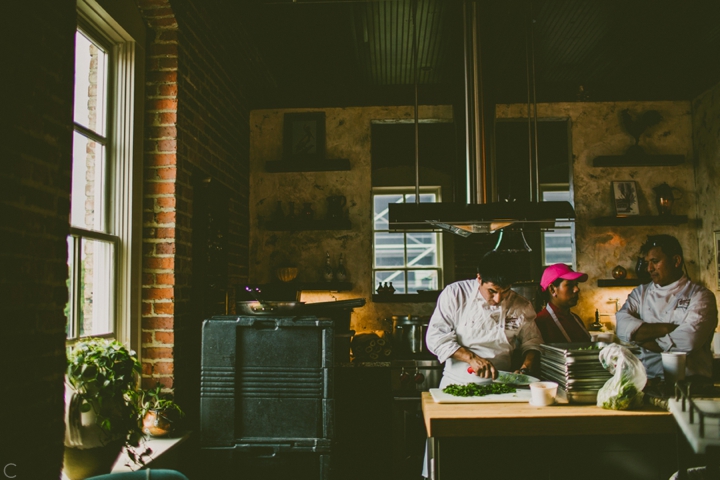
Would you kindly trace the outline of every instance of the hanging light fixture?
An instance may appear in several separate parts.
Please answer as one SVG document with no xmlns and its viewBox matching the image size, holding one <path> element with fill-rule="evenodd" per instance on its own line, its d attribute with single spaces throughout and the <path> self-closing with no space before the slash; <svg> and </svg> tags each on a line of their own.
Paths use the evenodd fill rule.
<svg viewBox="0 0 720 480">
<path fill-rule="evenodd" d="M 415 119 L 415 175 L 416 203 L 390 204 L 388 216 L 390 230 L 438 231 L 442 230 L 463 236 L 469 236 L 474 233 L 491 233 L 503 231 L 496 249 L 505 249 L 504 243 L 517 232 L 521 238 L 512 245 L 524 245 L 523 250 L 530 251 L 521 229 L 531 227 L 548 230 L 555 228 L 556 222 L 572 222 L 575 218 L 575 211 L 568 201 L 539 201 L 537 190 L 537 148 L 534 157 L 530 152 L 531 192 L 530 201 L 500 202 L 486 203 L 485 172 L 485 153 L 482 75 L 480 36 L 477 30 L 478 14 L 476 2 L 464 2 L 466 62 L 466 131 L 468 170 L 469 187 L 468 203 L 419 203 L 418 89 L 417 60 L 417 29 L 415 16 L 418 0 L 413 0 L 412 6 L 415 95 L 414 115 Z M 526 62 L 528 69 L 528 120 L 530 129 L 533 122 L 530 116 L 530 54 L 528 50 L 532 43 L 530 39 L 526 43 Z M 532 52 L 532 67 L 533 73 L 532 88 L 534 97 L 534 52 Z M 535 108 L 535 140 L 537 140 L 537 112 Z"/>
</svg>

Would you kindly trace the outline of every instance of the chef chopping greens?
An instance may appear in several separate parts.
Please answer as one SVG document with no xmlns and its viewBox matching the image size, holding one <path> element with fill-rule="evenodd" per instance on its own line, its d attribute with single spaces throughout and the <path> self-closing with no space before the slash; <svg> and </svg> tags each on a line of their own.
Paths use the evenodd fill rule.
<svg viewBox="0 0 720 480">
<path fill-rule="evenodd" d="M 516 347 L 521 349 L 522 363 L 516 371 L 520 373 L 532 372 L 539 363 L 542 337 L 535 323 L 536 313 L 528 300 L 511 290 L 514 279 L 510 266 L 512 262 L 507 253 L 491 251 L 481 259 L 476 279 L 460 281 L 448 285 L 439 296 L 436 308 L 429 322 L 426 340 L 427 348 L 445 363 L 440 389 L 452 384 L 464 384 L 484 381 L 489 378 L 497 378 L 499 371 L 512 371 L 512 357 Z"/>
</svg>

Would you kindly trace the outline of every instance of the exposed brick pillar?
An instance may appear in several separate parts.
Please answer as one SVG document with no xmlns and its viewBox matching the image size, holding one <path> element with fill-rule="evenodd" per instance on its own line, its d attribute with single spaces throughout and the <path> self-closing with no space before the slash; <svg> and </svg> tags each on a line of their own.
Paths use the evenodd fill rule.
<svg viewBox="0 0 720 480">
<path fill-rule="evenodd" d="M 177 99 L 178 50 L 177 21 L 167 0 L 136 0 L 153 33 L 147 44 L 145 164 L 143 222 L 142 349 L 142 382 L 145 389 L 160 381 L 166 388 L 173 388 L 176 266 L 177 166 Z"/>
</svg>

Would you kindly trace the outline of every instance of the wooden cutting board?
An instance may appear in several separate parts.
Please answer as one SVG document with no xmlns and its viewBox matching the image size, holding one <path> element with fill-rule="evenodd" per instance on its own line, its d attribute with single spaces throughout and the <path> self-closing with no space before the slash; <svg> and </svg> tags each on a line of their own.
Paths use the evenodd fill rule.
<svg viewBox="0 0 720 480">
<path fill-rule="evenodd" d="M 474 397 L 461 397 L 452 395 L 445 393 L 438 388 L 428 390 L 436 403 L 452 403 L 456 404 L 479 403 L 528 403 L 530 399 L 530 391 L 526 389 L 518 389 L 515 393 L 496 394 Z"/>
</svg>

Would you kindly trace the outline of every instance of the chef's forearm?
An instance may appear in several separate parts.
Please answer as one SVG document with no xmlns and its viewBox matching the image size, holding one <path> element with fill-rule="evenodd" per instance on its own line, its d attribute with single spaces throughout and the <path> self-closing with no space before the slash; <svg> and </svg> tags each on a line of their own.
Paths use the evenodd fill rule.
<svg viewBox="0 0 720 480">
<path fill-rule="evenodd" d="M 520 368 L 525 368 L 532 371 L 539 357 L 539 352 L 535 350 L 529 350 L 525 352 L 525 354 L 523 363 Z"/>
<path fill-rule="evenodd" d="M 644 342 L 639 344 L 639 345 L 647 350 L 658 353 L 661 353 L 663 350 L 657 343 L 655 340 L 651 340 Z"/>
<path fill-rule="evenodd" d="M 461 346 L 456 352 L 451 355 L 451 358 L 462 362 L 471 363 L 472 360 L 478 356 L 467 348 Z"/>
<path fill-rule="evenodd" d="M 665 336 L 677 328 L 677 325 L 669 323 L 643 323 L 634 333 L 632 336 L 632 340 L 640 344 Z"/>
</svg>

